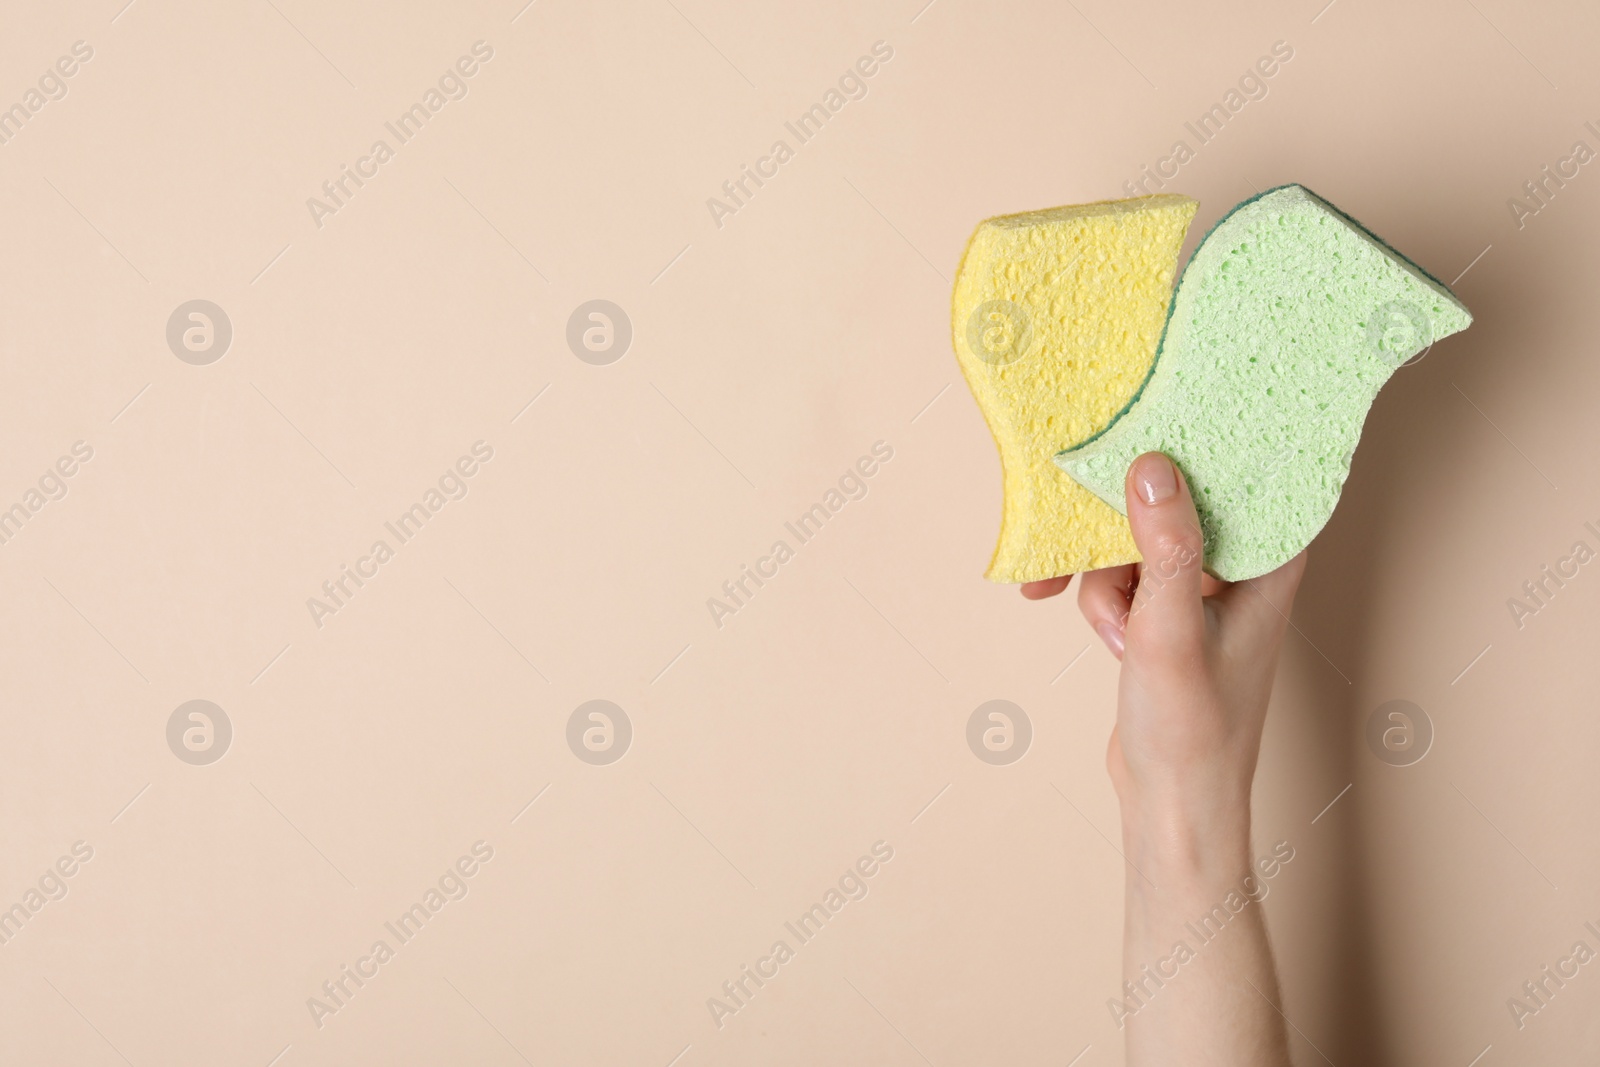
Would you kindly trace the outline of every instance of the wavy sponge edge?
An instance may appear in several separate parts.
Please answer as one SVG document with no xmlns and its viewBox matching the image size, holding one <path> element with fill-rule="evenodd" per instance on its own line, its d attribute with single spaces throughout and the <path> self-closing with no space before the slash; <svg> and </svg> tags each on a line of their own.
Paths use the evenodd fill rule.
<svg viewBox="0 0 1600 1067">
<path fill-rule="evenodd" d="M 955 281 L 952 305 L 953 342 L 960 367 L 998 446 L 1003 470 L 1003 504 L 999 540 L 985 577 L 1000 583 L 1023 582 L 1128 563 L 1140 559 L 1124 517 L 1057 467 L 1055 453 L 1098 435 L 1130 402 L 1149 373 L 1167 313 L 1179 252 L 1198 204 L 1187 196 L 1159 195 L 996 217 L 980 224 L 969 241 Z"/>
<path fill-rule="evenodd" d="M 1064 471 L 1124 515 L 1124 474 L 1134 458 L 1147 451 L 1164 451 L 1185 474 L 1201 517 L 1207 571 L 1226 580 L 1244 580 L 1273 570 L 1303 549 L 1328 520 L 1337 504 L 1367 412 L 1379 390 L 1401 363 L 1441 338 L 1467 328 L 1472 316 L 1450 290 L 1332 205 L 1301 186 L 1288 184 L 1241 203 L 1206 235 L 1182 274 L 1151 376 L 1130 405 L 1101 435 L 1056 457 Z"/>
</svg>

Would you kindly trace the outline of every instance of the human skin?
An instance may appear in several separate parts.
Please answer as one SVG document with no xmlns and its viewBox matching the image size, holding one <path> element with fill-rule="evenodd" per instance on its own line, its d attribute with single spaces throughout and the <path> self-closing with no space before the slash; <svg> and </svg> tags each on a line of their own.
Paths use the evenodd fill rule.
<svg viewBox="0 0 1600 1067">
<path fill-rule="evenodd" d="M 1279 649 L 1305 562 L 1305 552 L 1260 578 L 1227 585 L 1203 575 L 1201 529 L 1185 478 L 1164 455 L 1148 453 L 1133 461 L 1127 476 L 1128 520 L 1144 563 L 1091 572 L 1080 579 L 1079 609 L 1121 664 L 1116 725 L 1110 738 L 1106 763 L 1120 803 L 1126 860 L 1123 979 L 1138 983 L 1143 966 L 1171 956 L 1177 941 L 1194 942 L 1183 925 L 1211 910 L 1255 872 L 1250 865 L 1250 794 Z M 1128 1067 L 1287 1067 L 1290 1063 L 1278 984 L 1261 908 L 1250 905 L 1125 1021 Z M 1024 584 L 1022 594 L 1037 601 L 1066 590 L 1072 575 Z"/>
</svg>

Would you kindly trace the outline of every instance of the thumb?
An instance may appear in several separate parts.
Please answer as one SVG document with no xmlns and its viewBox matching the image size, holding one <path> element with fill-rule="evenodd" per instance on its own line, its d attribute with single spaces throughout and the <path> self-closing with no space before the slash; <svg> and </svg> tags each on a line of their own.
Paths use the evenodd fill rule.
<svg viewBox="0 0 1600 1067">
<path fill-rule="evenodd" d="M 1198 517 L 1185 479 L 1165 454 L 1151 452 L 1138 457 L 1129 468 L 1125 486 L 1127 513 L 1134 540 L 1144 560 L 1128 624 L 1128 645 L 1150 644 L 1181 654 L 1197 651 L 1206 633 L 1202 600 L 1203 540 Z"/>
</svg>

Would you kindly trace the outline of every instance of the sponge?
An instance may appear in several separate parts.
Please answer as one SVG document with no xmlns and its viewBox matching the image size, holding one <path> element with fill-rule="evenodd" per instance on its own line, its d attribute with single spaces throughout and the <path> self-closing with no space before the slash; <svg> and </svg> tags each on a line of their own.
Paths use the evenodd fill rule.
<svg viewBox="0 0 1600 1067">
<path fill-rule="evenodd" d="M 1287 185 L 1242 202 L 1208 233 L 1183 271 L 1150 377 L 1122 414 L 1094 439 L 1065 448 L 1055 461 L 1074 479 L 1125 515 L 1124 478 L 1132 459 L 1149 450 L 1167 453 L 1184 473 L 1195 499 L 1205 540 L 1205 569 L 1227 581 L 1265 574 L 1299 553 L 1325 524 L 1337 503 L 1365 417 L 1378 391 L 1400 364 L 1435 341 L 1468 327 L 1472 316 L 1449 289 L 1336 208 L 1300 185 Z"/>
<path fill-rule="evenodd" d="M 1124 407 L 1148 375 L 1167 311 L 1180 250 L 1198 203 L 1184 196 L 1161 195 L 996 217 L 981 223 L 970 239 L 955 282 L 952 309 L 953 342 L 962 371 L 998 445 L 1003 471 L 1003 507 L 999 540 L 985 577 L 997 583 L 1022 582 L 1106 567 L 1140 559 L 1124 517 L 1055 466 L 1054 454 L 1099 434 Z"/>
</svg>

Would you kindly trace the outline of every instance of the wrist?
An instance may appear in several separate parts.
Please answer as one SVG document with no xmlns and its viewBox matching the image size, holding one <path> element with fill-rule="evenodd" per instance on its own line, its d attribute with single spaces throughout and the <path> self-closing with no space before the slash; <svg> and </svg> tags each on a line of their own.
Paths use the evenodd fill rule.
<svg viewBox="0 0 1600 1067">
<path fill-rule="evenodd" d="M 1127 857 L 1142 877 L 1164 889 L 1206 891 L 1232 884 L 1251 869 L 1249 788 L 1233 790 L 1121 791 L 1123 844 Z"/>
</svg>

